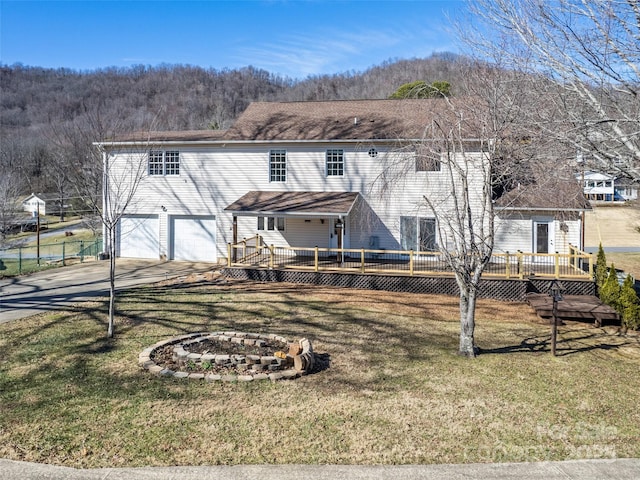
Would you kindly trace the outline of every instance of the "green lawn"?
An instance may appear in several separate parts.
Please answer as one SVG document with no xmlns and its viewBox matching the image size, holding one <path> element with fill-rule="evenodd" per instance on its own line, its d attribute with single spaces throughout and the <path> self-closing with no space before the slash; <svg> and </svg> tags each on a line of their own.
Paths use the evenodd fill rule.
<svg viewBox="0 0 640 480">
<path fill-rule="evenodd" d="M 115 340 L 106 340 L 105 303 L 84 304 L 73 311 L 48 314 L 0 325 L 0 457 L 81 467 L 276 463 L 385 464 L 532 461 L 589 458 L 640 457 L 640 374 L 640 338 L 635 332 L 623 337 L 615 326 L 598 328 L 576 322 L 560 327 L 557 358 L 549 355 L 549 328 L 524 304 L 481 301 L 478 308 L 477 340 L 484 353 L 473 361 L 457 356 L 457 298 L 272 284 L 215 281 L 207 284 L 168 285 L 133 289 L 120 296 Z M 316 352 L 331 360 L 329 369 L 294 380 L 278 382 L 216 383 L 155 377 L 137 365 L 138 352 L 158 341 L 185 332 L 228 330 L 281 334 L 293 340 L 308 337 Z"/>
</svg>

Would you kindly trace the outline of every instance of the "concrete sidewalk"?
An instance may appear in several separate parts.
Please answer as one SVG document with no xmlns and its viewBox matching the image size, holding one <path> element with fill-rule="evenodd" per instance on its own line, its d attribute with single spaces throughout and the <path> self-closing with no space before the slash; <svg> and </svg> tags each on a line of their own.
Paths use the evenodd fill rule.
<svg viewBox="0 0 640 480">
<path fill-rule="evenodd" d="M 504 480 L 512 479 L 525 480 L 541 479 L 550 480 L 636 480 L 640 478 L 640 459 L 582 460 L 559 462 L 447 465 L 358 466 L 322 465 L 318 466 L 306 465 L 265 466 L 259 465 L 240 466 L 166 467 L 97 469 L 83 470 L 0 459 L 0 478 L 13 479 L 44 480 L 165 480 L 173 479 L 188 480 L 266 480 L 299 479 L 330 480 L 353 479 L 357 480 L 440 479 L 454 480 L 463 479 Z"/>
<path fill-rule="evenodd" d="M 0 323 L 15 320 L 47 311 L 67 309 L 81 302 L 97 297 L 108 295 L 109 287 L 109 261 L 92 261 L 86 263 L 46 270 L 28 275 L 0 280 Z M 157 282 L 170 278 L 185 276 L 194 273 L 203 273 L 215 269 L 217 265 L 209 263 L 150 260 L 116 259 L 116 289 L 128 288 L 133 286 Z"/>
</svg>

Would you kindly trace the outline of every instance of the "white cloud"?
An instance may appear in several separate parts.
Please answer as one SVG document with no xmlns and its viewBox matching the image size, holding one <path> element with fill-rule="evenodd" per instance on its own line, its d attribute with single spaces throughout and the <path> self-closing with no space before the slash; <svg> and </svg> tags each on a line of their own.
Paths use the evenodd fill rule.
<svg viewBox="0 0 640 480">
<path fill-rule="evenodd" d="M 433 52 L 452 48 L 451 44 L 441 44 L 442 40 L 450 38 L 443 30 L 441 25 L 431 27 L 421 24 L 417 28 L 406 25 L 404 27 L 383 29 L 375 28 L 324 29 L 306 34 L 288 35 L 279 38 L 272 38 L 270 42 L 250 47 L 241 47 L 236 50 L 235 57 L 240 64 L 253 66 L 296 78 L 303 78 L 310 75 L 338 73 L 350 70 L 362 70 L 391 58 L 411 58 L 428 56 Z"/>
</svg>

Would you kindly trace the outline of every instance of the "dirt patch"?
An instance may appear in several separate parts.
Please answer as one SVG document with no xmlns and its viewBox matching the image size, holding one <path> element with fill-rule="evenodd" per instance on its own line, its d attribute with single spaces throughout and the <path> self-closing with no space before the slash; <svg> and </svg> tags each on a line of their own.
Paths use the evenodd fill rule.
<svg viewBox="0 0 640 480">
<path fill-rule="evenodd" d="M 604 247 L 640 247 L 640 233 L 637 228 L 640 228 L 640 205 L 635 203 L 618 206 L 603 206 L 598 205 L 594 206 L 593 210 L 585 213 L 585 245 L 588 247 L 597 247 L 601 242 Z"/>
</svg>

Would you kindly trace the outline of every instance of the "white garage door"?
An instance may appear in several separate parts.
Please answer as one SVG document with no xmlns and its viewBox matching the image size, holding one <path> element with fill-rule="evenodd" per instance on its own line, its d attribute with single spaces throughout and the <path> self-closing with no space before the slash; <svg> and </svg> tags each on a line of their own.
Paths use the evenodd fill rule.
<svg viewBox="0 0 640 480">
<path fill-rule="evenodd" d="M 174 260 L 183 260 L 215 262 L 217 257 L 216 250 L 216 221 L 215 216 L 172 216 L 170 225 L 171 247 L 171 251 L 170 258 Z"/>
<path fill-rule="evenodd" d="M 159 259 L 159 224 L 157 215 L 144 216 L 132 215 L 124 216 L 120 219 L 119 238 L 119 244 L 120 248 L 119 257 Z"/>
</svg>

